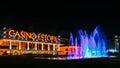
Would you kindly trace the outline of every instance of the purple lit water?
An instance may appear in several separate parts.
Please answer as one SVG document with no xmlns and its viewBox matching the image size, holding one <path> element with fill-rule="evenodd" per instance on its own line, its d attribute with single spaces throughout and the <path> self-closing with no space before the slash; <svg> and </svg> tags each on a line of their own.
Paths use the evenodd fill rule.
<svg viewBox="0 0 120 68">
<path fill-rule="evenodd" d="M 76 34 L 74 33 L 75 34 L 74 36 L 72 32 L 71 31 L 68 45 L 71 46 L 77 46 L 81 48 L 78 49 L 77 47 L 75 50 L 74 55 L 69 55 L 66 57 L 35 57 L 35 59 L 41 59 L 56 60 L 77 60 L 82 59 L 97 58 L 108 57 L 106 50 L 106 38 L 104 33 L 101 27 L 102 26 L 97 25 L 99 26 L 96 26 L 96 27 L 92 32 L 88 34 L 85 30 L 81 30 L 81 29 L 76 32 Z"/>
<path fill-rule="evenodd" d="M 102 57 L 107 57 L 106 46 L 106 40 L 105 35 L 100 25 L 98 25 L 94 30 L 94 31 L 89 34 L 85 31 L 80 29 L 80 30 L 77 31 L 76 35 L 73 36 L 72 31 L 70 34 L 69 44 L 67 45 L 71 46 L 70 45 L 74 46 L 72 45 L 76 46 L 80 46 L 80 48 L 75 50 L 74 55 L 68 55 L 67 59 L 68 58 L 87 58 Z"/>
</svg>

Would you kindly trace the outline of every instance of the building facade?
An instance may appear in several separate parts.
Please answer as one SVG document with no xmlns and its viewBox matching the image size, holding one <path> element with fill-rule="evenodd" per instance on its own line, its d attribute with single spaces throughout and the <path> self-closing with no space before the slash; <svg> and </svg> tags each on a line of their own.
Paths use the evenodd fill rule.
<svg viewBox="0 0 120 68">
<path fill-rule="evenodd" d="M 114 35 L 114 42 L 115 50 L 120 51 L 120 35 Z"/>
<path fill-rule="evenodd" d="M 28 32 L 21 30 L 23 31 L 20 31 L 12 29 L 3 28 L 0 32 L 0 55 L 7 54 L 12 55 L 16 55 L 31 54 L 44 54 L 59 55 L 67 55 L 68 53 L 65 53 L 67 49 L 67 51 L 69 50 L 69 54 L 71 53 L 72 55 L 75 48 L 73 45 L 72 47 L 66 46 L 64 49 L 64 44 L 61 43 L 60 36 L 55 36 L 47 34 L 45 34 L 41 33 L 37 34 L 33 32 Z"/>
<path fill-rule="evenodd" d="M 116 34 L 112 35 L 109 35 L 107 39 L 107 49 L 111 52 L 120 52 L 120 35 L 114 35 Z"/>
</svg>

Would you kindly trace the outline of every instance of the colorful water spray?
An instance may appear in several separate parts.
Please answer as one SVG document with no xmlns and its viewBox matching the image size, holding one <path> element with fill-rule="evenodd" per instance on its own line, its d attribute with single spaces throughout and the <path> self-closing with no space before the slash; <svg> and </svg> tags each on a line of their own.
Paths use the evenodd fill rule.
<svg viewBox="0 0 120 68">
<path fill-rule="evenodd" d="M 68 55 L 68 58 L 77 58 L 75 57 L 80 58 L 80 57 L 83 58 L 87 58 L 102 57 L 106 57 L 107 56 L 106 47 L 106 38 L 104 33 L 100 25 L 98 25 L 94 30 L 94 31 L 89 34 L 85 31 L 82 30 L 78 30 L 76 34 L 76 35 L 73 36 L 72 31 L 70 34 L 69 44 L 68 45 L 80 46 L 80 48 L 75 50 L 75 51 L 74 55 L 70 56 L 72 55 Z"/>
</svg>

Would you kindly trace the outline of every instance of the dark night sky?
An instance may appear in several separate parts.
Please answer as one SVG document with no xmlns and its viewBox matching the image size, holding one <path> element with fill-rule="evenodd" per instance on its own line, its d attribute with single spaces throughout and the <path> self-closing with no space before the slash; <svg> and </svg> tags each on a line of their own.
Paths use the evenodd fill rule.
<svg viewBox="0 0 120 68">
<path fill-rule="evenodd" d="M 89 31 L 93 31 L 93 30 L 97 24 L 100 24 L 105 32 L 105 33 L 110 34 L 120 34 L 119 25 L 120 19 L 119 15 L 119 10 L 116 6 L 116 8 L 113 7 L 111 3 L 99 2 L 95 2 L 97 3 L 90 3 L 72 4 L 54 4 L 34 5 L 35 6 L 28 4 L 30 5 L 14 5 L 2 4 L 0 5 L 1 7 L 2 12 L 0 14 L 0 27 L 6 26 L 12 28 L 29 31 L 40 32 L 38 33 L 45 32 L 54 32 L 58 34 L 64 34 L 71 31 L 74 31 L 78 29 L 86 29 L 89 33 Z M 65 33 L 63 33 L 64 31 Z"/>
</svg>

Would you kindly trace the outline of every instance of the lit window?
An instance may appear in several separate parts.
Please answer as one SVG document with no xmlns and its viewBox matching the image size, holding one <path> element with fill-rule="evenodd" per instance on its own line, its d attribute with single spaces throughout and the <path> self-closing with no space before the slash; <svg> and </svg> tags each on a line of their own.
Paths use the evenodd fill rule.
<svg viewBox="0 0 120 68">
<path fill-rule="evenodd" d="M 115 34 L 115 38 L 118 38 L 117 34 L 116 36 Z"/>
</svg>

